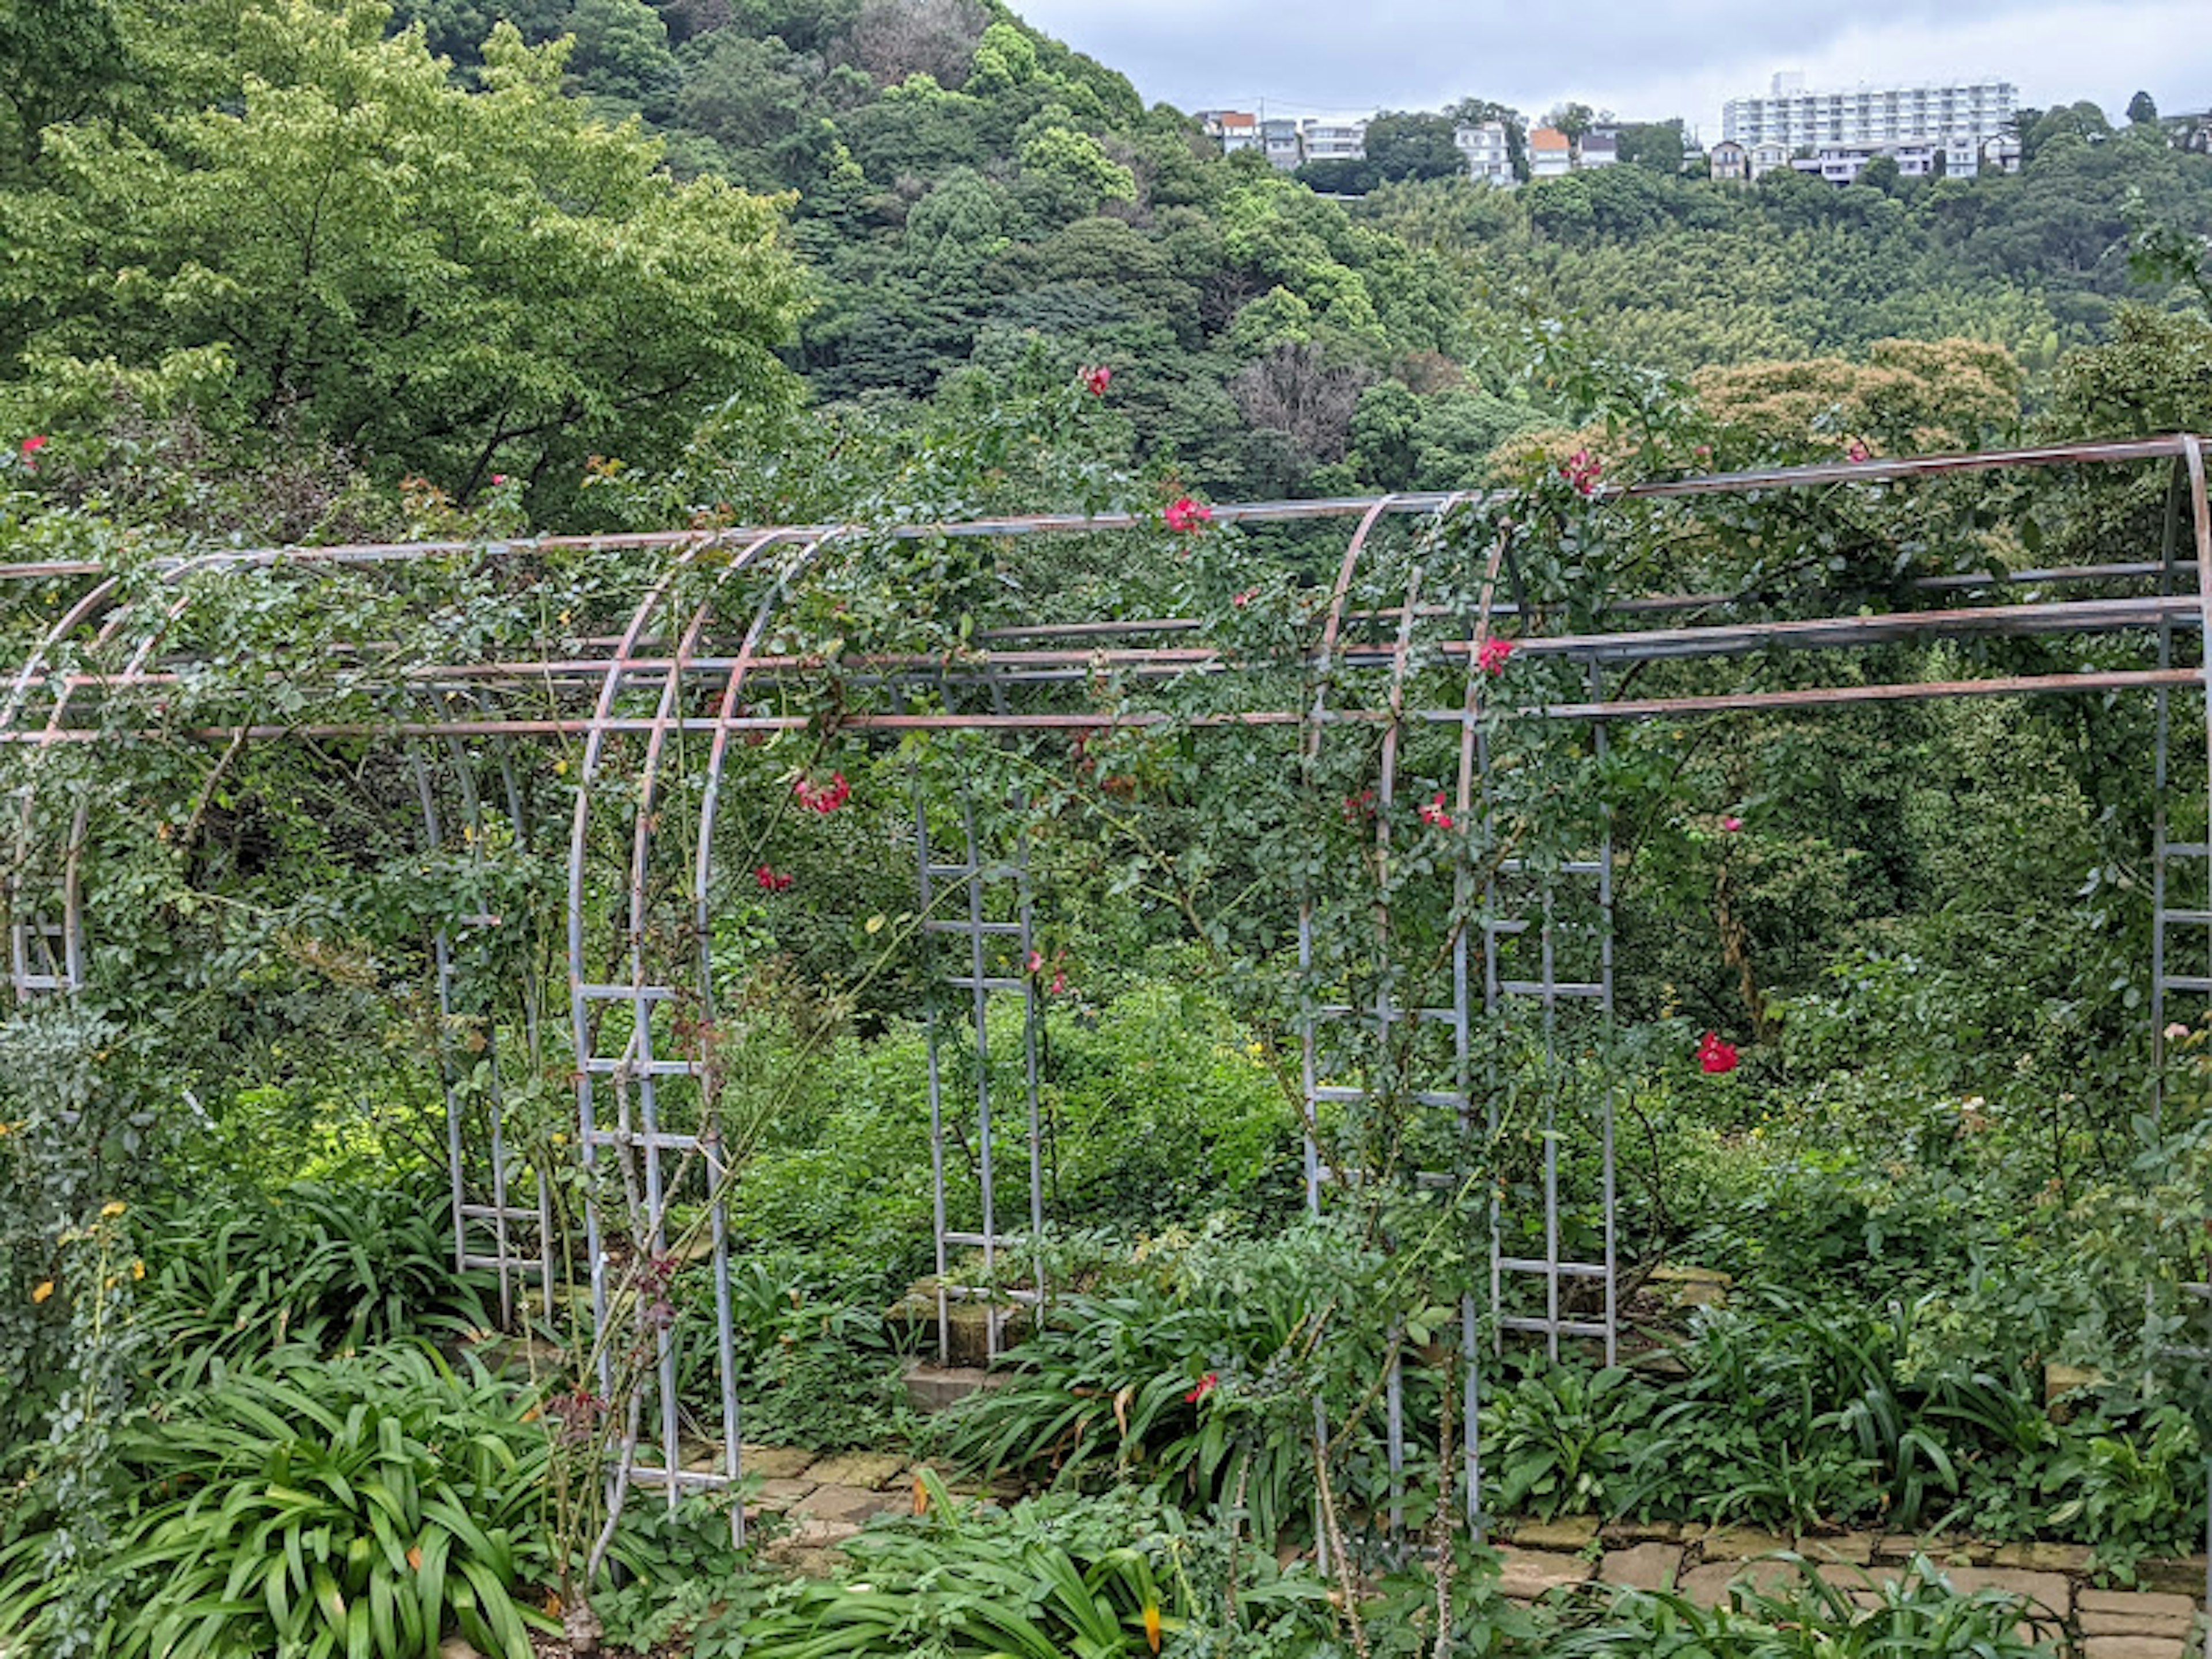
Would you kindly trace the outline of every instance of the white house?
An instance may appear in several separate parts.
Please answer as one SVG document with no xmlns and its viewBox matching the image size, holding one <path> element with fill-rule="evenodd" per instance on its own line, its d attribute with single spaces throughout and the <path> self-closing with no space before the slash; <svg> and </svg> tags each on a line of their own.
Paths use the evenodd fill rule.
<svg viewBox="0 0 2212 1659">
<path fill-rule="evenodd" d="M 1512 188 L 1517 182 L 1512 168 L 1509 136 L 1504 122 L 1493 120 L 1478 124 L 1461 124 L 1455 126 L 1454 138 L 1471 179 L 1502 188 Z"/>
<path fill-rule="evenodd" d="M 1302 125 L 1301 136 L 1305 161 L 1329 160 L 1356 161 L 1364 159 L 1364 136 L 1367 124 L 1364 121 L 1334 121 L 1310 119 Z"/>
</svg>

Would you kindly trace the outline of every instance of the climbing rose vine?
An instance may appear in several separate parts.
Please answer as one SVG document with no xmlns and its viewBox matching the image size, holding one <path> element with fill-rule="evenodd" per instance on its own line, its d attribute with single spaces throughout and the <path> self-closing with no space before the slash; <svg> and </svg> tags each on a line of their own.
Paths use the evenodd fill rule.
<svg viewBox="0 0 2212 1659">
<path fill-rule="evenodd" d="M 1210 508 L 1196 502 L 1188 495 L 1179 497 L 1164 510 L 1164 520 L 1168 529 L 1177 533 L 1194 532 L 1212 520 L 1212 515 Z"/>
</svg>

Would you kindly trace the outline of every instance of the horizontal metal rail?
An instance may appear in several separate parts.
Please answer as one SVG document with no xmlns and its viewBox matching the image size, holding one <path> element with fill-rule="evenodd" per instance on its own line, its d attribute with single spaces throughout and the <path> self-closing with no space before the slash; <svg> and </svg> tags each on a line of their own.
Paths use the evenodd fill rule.
<svg viewBox="0 0 2212 1659">
<path fill-rule="evenodd" d="M 1593 500 L 1647 499 L 1890 483 L 1994 470 L 2181 459 L 2189 441 L 2180 434 L 2128 440 L 2090 441 L 1964 453 L 1818 464 L 1598 486 Z M 498 557 L 557 550 L 589 552 L 743 546 L 769 532 L 766 526 L 729 526 L 713 529 L 517 538 L 239 549 L 155 561 L 152 567 L 171 579 L 210 569 L 276 565 L 355 564 L 463 556 Z M 857 535 L 896 540 L 1082 533 L 1149 527 L 1158 522 L 1152 514 L 1012 514 L 955 523 L 902 524 L 874 527 L 834 524 L 779 528 L 793 541 Z M 1391 495 L 1219 504 L 1209 509 L 1215 523 L 1275 523 L 1362 517 L 1372 511 L 1397 515 L 1432 514 L 1458 501 L 1487 502 L 1498 492 L 1425 492 Z M 105 574 L 105 567 L 89 561 L 0 565 L 0 580 Z"/>
</svg>

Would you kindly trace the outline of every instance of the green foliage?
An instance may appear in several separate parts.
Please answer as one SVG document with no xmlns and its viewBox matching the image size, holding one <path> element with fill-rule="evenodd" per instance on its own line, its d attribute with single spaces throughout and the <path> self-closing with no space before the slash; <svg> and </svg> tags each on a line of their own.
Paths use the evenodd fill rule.
<svg viewBox="0 0 2212 1659">
<path fill-rule="evenodd" d="M 1311 1437 L 1316 1396 L 1340 1410 L 1359 1400 L 1380 1366 L 1382 1337 L 1371 1319 L 1389 1283 L 1387 1264 L 1333 1226 L 1311 1223 L 1269 1239 L 1240 1240 L 1219 1232 L 1156 1243 L 1096 1289 L 1059 1299 L 1049 1318 L 1012 1352 L 1012 1380 L 973 1398 L 955 1418 L 953 1454 L 991 1468 L 1024 1470 L 1068 1486 L 1137 1479 L 1204 1504 L 1227 1504 L 1247 1516 L 1254 1537 L 1266 1542 L 1302 1521 L 1313 1482 Z M 1354 1439 L 1371 1436 L 1376 1425 L 1363 1419 L 1345 1431 Z"/>
<path fill-rule="evenodd" d="M 114 1584 L 118 1610 L 99 1633 L 100 1651 L 125 1658 L 141 1654 L 356 1653 L 387 1659 L 434 1654 L 441 1634 L 455 1627 L 483 1651 L 527 1659 L 532 1629 L 553 1628 L 530 1595 L 546 1573 L 544 1536 L 537 1524 L 549 1446 L 544 1431 L 526 1420 L 527 1397 L 478 1373 L 461 1376 L 428 1349 L 392 1346 L 334 1361 L 312 1350 L 277 1349 L 264 1363 L 175 1395 L 132 1419 L 117 1437 L 117 1452 L 137 1488 L 108 1560 L 77 1566 Z M 0 1551 L 0 1605 L 13 1608 L 18 1633 L 44 1643 L 70 1577 L 50 1574 L 45 1539 L 34 1533 Z"/>
<path fill-rule="evenodd" d="M 1546 1650 L 1570 1659 L 1629 1653 L 1699 1659 L 1873 1659 L 1873 1656 L 1905 1653 L 1971 1659 L 2037 1659 L 2057 1653 L 2059 1632 L 2033 1615 L 2024 1620 L 2019 1601 L 1993 1589 L 1958 1595 L 1924 1560 L 1915 1577 L 1863 1589 L 1839 1582 L 1832 1569 L 1816 1573 L 1811 1563 L 1787 1556 L 1781 1559 L 1801 1575 L 1796 1583 L 1775 1589 L 1735 1585 L 1725 1606 L 1708 1608 L 1670 1591 L 1623 1591 L 1600 1618 L 1589 1615 L 1556 1638 Z"/>
<path fill-rule="evenodd" d="M 1061 1499 L 1025 1503 L 1006 1513 L 960 1503 L 931 1474 L 919 1486 L 929 1507 L 926 1517 L 867 1533 L 848 1547 L 851 1577 L 809 1583 L 741 1627 L 744 1653 L 771 1659 L 839 1655 L 1002 1655 L 1038 1659 L 1065 1653 L 1100 1659 L 1158 1652 L 1168 1640 L 1176 1653 L 1263 1655 L 1311 1650 L 1277 1645 L 1326 1629 L 1327 1589 L 1304 1570 L 1280 1570 L 1267 1552 L 1243 1553 L 1146 1495 L 1122 1491 L 1074 1504 Z M 1233 1611 L 1218 1601 L 1234 1552 L 1242 1573 Z M 719 1653 L 710 1624 L 702 1651 Z"/>
<path fill-rule="evenodd" d="M 284 422 L 472 495 L 497 471 L 522 476 L 564 496 L 587 453 L 672 446 L 700 411 L 733 392 L 774 396 L 781 374 L 769 354 L 796 319 L 800 294 L 773 204 L 706 179 L 679 186 L 658 169 L 659 148 L 634 128 L 605 128 L 560 92 L 562 49 L 531 50 L 506 26 L 487 46 L 480 94 L 453 88 L 416 36 L 382 39 L 383 9 L 287 1 L 228 28 L 213 15 L 170 43 L 228 82 L 220 103 L 167 107 L 131 129 L 89 121 L 50 129 L 38 187 L 0 193 L 0 235 L 21 252 L 0 276 L 12 326 L 0 331 L 0 352 L 21 362 L 3 397 L 22 424 L 42 431 L 85 420 L 119 388 L 143 396 L 190 362 L 204 365 L 192 398 L 203 416 L 227 429 Z"/>
<path fill-rule="evenodd" d="M 1496 1391 L 1486 1407 L 1484 1454 L 1498 1474 L 1492 1500 L 1499 1514 L 1531 1514 L 1548 1520 L 1564 1514 L 1608 1514 L 1621 1506 L 1630 1433 L 1651 1410 L 1650 1391 L 1619 1367 L 1587 1374 L 1577 1370 L 1527 1364 L 1516 1382 Z"/>
<path fill-rule="evenodd" d="M 458 1273 L 443 1193 L 349 1184 L 342 1188 L 298 1183 L 269 1194 L 229 1192 L 202 1195 L 145 1218 L 149 1275 L 142 1291 L 142 1318 L 163 1360 L 160 1384 L 165 1392 L 285 1346 L 335 1355 L 413 1336 L 450 1341 L 489 1326 L 481 1276 Z"/>
</svg>

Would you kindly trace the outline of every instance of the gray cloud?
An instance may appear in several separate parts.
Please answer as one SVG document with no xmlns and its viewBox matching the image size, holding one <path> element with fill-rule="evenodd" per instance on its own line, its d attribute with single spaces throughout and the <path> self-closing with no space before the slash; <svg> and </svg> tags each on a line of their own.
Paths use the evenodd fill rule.
<svg viewBox="0 0 2212 1659">
<path fill-rule="evenodd" d="M 1679 114 L 1715 131 L 1723 99 L 1763 90 L 1773 70 L 1802 68 L 1814 85 L 1916 82 L 1993 72 L 2014 80 L 2032 105 L 2091 97 L 2116 112 L 2136 87 L 2148 88 L 2165 107 L 2203 107 L 2212 100 L 2212 28 L 2202 0 L 1955 0 L 1941 7 L 1910 0 L 1856 0 L 1851 6 L 1753 5 L 1712 0 L 1585 0 L 1577 8 L 1473 8 L 1448 0 L 1373 0 L 1357 9 L 1304 0 L 1028 0 L 1029 21 L 1131 76 L 1146 95 L 1187 108 L 1265 100 L 1287 112 L 1431 107 L 1465 94 L 1498 98 L 1535 112 L 1561 98 L 1579 97 L 1644 119 Z"/>
</svg>

